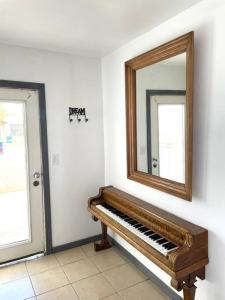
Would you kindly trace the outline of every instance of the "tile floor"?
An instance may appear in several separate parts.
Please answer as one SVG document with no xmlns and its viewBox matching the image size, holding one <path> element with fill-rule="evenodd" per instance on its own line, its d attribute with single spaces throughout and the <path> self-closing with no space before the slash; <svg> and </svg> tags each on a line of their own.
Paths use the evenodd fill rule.
<svg viewBox="0 0 225 300">
<path fill-rule="evenodd" d="M 83 246 L 40 258 L 4 268 L 0 268 L 0 299 L 3 300 L 65 300 L 96 300 L 100 299 L 111 300 L 169 300 L 169 298 L 138 269 L 115 247 L 95 254 L 92 243 Z"/>
</svg>

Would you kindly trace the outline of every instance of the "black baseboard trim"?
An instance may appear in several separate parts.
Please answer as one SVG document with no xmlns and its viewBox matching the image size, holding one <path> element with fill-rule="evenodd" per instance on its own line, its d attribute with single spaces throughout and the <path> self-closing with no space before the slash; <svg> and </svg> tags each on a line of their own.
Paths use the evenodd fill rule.
<svg viewBox="0 0 225 300">
<path fill-rule="evenodd" d="M 53 247 L 52 249 L 52 253 L 54 253 L 70 249 L 76 247 L 77 247 L 93 242 L 97 241 L 101 239 L 101 234 L 89 237 L 76 241 L 61 245 Z"/>
<path fill-rule="evenodd" d="M 155 275 L 147 268 L 137 259 L 129 252 L 122 246 L 112 238 L 109 235 L 109 239 L 111 243 L 111 244 L 115 245 L 132 263 L 139 269 L 154 283 L 159 287 L 159 289 L 163 291 L 167 296 L 171 298 L 171 300 L 180 300 L 184 299 L 182 298 L 178 295 L 169 287 Z"/>
</svg>

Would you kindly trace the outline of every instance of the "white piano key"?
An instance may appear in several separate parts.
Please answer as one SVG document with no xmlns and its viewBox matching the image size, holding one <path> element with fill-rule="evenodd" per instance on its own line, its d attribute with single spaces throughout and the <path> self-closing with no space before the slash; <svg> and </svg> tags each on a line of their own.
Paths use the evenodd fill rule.
<svg viewBox="0 0 225 300">
<path fill-rule="evenodd" d="M 161 245 L 156 243 L 158 242 L 152 239 L 151 240 L 151 235 L 149 236 L 147 236 L 143 233 L 127 222 L 108 209 L 99 204 L 100 205 L 96 205 L 97 208 L 104 213 L 109 216 L 124 227 L 126 228 L 154 248 L 164 255 L 166 256 L 169 252 L 174 250 L 178 247 L 174 247 L 173 249 L 168 250 L 162 246 L 164 245 L 164 244 Z M 168 243 L 170 241 L 166 242 L 165 243 L 165 244 Z M 154 235 L 155 233 L 151 234 Z"/>
</svg>

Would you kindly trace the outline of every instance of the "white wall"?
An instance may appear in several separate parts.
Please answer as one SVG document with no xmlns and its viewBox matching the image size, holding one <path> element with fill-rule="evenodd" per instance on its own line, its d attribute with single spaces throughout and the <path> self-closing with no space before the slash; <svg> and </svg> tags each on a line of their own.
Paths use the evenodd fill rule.
<svg viewBox="0 0 225 300">
<path fill-rule="evenodd" d="M 2 79 L 45 83 L 46 87 L 47 120 L 50 168 L 50 180 L 52 219 L 53 242 L 53 246 L 59 245 L 88 237 L 99 233 L 99 225 L 94 223 L 87 212 L 87 197 L 97 194 L 99 186 L 104 185 L 104 162 L 103 139 L 102 108 L 101 79 L 101 69 L 100 60 L 84 58 L 19 47 L 0 45 L 0 78 Z M 70 124 L 68 120 L 68 106 L 79 107 L 86 107 L 89 120 L 87 123 L 83 122 L 79 124 L 75 121 Z M 59 154 L 59 160 L 60 164 L 57 166 L 52 166 L 52 154 Z"/>
<path fill-rule="evenodd" d="M 224 199 L 225 191 L 225 139 L 224 135 L 225 123 L 225 86 L 224 81 L 225 59 L 224 53 L 225 45 L 224 33 L 225 23 L 225 1 L 206 0 L 193 7 L 119 49 L 102 59 L 103 83 L 103 105 L 105 148 L 105 164 L 106 184 L 111 184 L 144 200 L 197 224 L 201 225 L 209 230 L 209 254 L 210 262 L 207 268 L 205 281 L 198 281 L 197 300 L 223 300 L 225 292 L 225 278 L 224 274 L 225 264 L 225 203 Z M 124 66 L 125 61 L 191 30 L 195 30 L 195 63 L 194 118 L 193 199 L 191 203 L 127 179 L 126 166 L 125 99 Z M 117 240 L 128 249 L 166 283 L 169 284 L 169 277 L 137 251 L 130 246 L 120 238 L 116 236 Z"/>
</svg>

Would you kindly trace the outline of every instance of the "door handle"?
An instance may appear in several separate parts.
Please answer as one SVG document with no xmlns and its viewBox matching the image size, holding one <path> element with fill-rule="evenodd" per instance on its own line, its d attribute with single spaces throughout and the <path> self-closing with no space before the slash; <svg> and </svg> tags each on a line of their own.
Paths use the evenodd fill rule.
<svg viewBox="0 0 225 300">
<path fill-rule="evenodd" d="M 35 179 L 36 179 L 40 178 L 40 173 L 38 172 L 34 172 L 33 177 Z"/>
<path fill-rule="evenodd" d="M 153 163 L 153 167 L 156 168 L 158 166 L 157 162 L 159 161 L 155 158 L 152 159 Z"/>
</svg>

